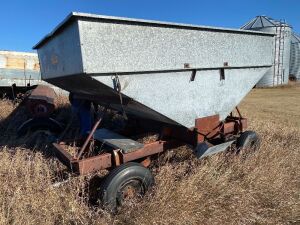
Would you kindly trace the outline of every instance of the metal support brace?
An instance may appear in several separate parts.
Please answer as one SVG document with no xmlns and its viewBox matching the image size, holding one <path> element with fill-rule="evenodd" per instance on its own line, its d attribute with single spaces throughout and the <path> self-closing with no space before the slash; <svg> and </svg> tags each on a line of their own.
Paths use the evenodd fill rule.
<svg viewBox="0 0 300 225">
<path fill-rule="evenodd" d="M 225 142 L 221 144 L 210 147 L 209 147 L 207 143 L 202 143 L 198 144 L 194 151 L 195 154 L 198 159 L 204 158 L 204 157 L 212 155 L 226 150 L 234 141 L 228 141 L 230 142 Z"/>
<path fill-rule="evenodd" d="M 80 159 L 87 146 L 89 142 L 93 136 L 96 130 L 100 124 L 106 112 L 107 108 L 105 108 L 102 114 L 96 122 L 93 127 L 87 138 L 84 143 L 79 152 L 75 158 L 76 160 Z"/>
</svg>

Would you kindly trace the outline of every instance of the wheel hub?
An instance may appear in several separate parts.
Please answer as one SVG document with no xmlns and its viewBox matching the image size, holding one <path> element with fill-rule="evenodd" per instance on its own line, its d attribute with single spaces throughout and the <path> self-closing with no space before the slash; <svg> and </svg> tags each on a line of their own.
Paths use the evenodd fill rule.
<svg viewBox="0 0 300 225">
<path fill-rule="evenodd" d="M 140 195 L 142 195 L 143 191 L 142 183 L 140 181 L 136 180 L 132 180 L 128 182 L 127 182 L 121 186 L 118 192 L 118 196 L 117 199 L 119 203 L 119 205 L 122 205 L 124 201 L 131 200 L 129 199 L 133 199 L 136 197 Z"/>
</svg>

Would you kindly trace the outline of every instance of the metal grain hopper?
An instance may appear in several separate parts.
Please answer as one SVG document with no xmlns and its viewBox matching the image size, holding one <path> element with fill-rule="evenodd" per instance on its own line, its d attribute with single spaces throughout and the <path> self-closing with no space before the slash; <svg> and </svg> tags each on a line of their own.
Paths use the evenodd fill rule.
<svg viewBox="0 0 300 225">
<path fill-rule="evenodd" d="M 239 147 L 254 147 L 258 142 L 255 132 L 245 131 L 248 122 L 238 113 L 237 117 L 230 113 L 272 66 L 272 52 L 274 35 L 266 33 L 170 23 L 103 16 L 79 13 L 72 13 L 48 35 L 36 45 L 41 66 L 42 79 L 61 88 L 73 93 L 79 98 L 90 100 L 108 108 L 121 111 L 141 122 L 143 128 L 158 124 L 155 131 L 159 134 L 158 139 L 150 143 L 140 143 L 129 134 L 121 131 L 117 133 L 100 127 L 101 117 L 97 122 L 83 145 L 79 145 L 77 154 L 73 156 L 66 151 L 67 143 L 54 143 L 58 158 L 73 171 L 82 174 L 102 169 L 115 168 L 104 181 L 101 192 L 103 202 L 113 206 L 119 205 L 131 193 L 144 192 L 153 180 L 151 173 L 146 168 L 149 164 L 151 158 L 175 146 L 186 144 L 193 146 L 195 154 L 200 158 L 224 150 L 234 142 Z M 84 156 L 92 139 L 101 144 L 105 144 L 109 149 L 91 157 Z"/>
</svg>

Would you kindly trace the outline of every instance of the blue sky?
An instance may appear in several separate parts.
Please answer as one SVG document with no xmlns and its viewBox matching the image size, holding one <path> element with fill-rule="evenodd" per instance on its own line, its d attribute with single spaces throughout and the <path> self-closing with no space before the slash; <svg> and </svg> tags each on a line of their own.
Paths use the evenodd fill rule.
<svg viewBox="0 0 300 225">
<path fill-rule="evenodd" d="M 50 0 L 10 0 L 1 2 L 0 25 L 0 50 L 32 51 L 32 46 L 48 33 L 72 11 L 86 12 L 107 15 L 148 19 L 213 26 L 238 28 L 249 20 L 258 15 L 267 15 L 276 19 L 284 19 L 293 26 L 295 31 L 300 33 L 300 0 L 228 0 L 224 1 L 218 0 L 210 0 L 206 1 L 194 0 Z"/>
</svg>

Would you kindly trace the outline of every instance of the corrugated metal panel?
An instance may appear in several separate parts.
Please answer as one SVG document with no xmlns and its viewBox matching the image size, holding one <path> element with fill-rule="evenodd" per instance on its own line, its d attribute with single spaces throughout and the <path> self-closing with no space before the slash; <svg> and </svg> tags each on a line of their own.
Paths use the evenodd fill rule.
<svg viewBox="0 0 300 225">
<path fill-rule="evenodd" d="M 32 70 L 39 71 L 39 62 L 38 57 L 36 53 L 31 53 L 7 51 L 0 51 L 0 68 L 12 69 L 16 69 L 27 70 L 27 69 Z"/>
<path fill-rule="evenodd" d="M 274 43 L 273 56 L 273 68 L 269 70 L 261 80 L 257 84 L 258 87 L 272 86 L 283 85 L 288 83 L 289 77 L 290 63 L 291 37 L 292 29 L 287 23 L 283 22 L 277 21 L 269 17 L 263 16 L 258 16 L 252 20 L 245 25 L 240 28 L 242 29 L 253 30 L 272 33 L 276 34 Z M 283 44 L 280 43 L 283 42 Z"/>
<path fill-rule="evenodd" d="M 262 28 L 273 27 L 280 24 L 280 22 L 273 19 L 269 17 L 265 16 L 258 16 L 256 17 L 241 27 L 241 29 L 246 30 L 254 30 L 258 29 L 260 30 Z M 289 26 L 289 25 L 285 23 L 284 25 Z"/>
<path fill-rule="evenodd" d="M 296 35 L 298 34 L 293 33 L 292 37 L 291 46 L 290 63 L 290 75 L 300 81 L 300 36 Z"/>
<path fill-rule="evenodd" d="M 19 87 L 23 86 L 32 85 L 37 85 L 41 84 L 43 85 L 47 85 L 54 89 L 55 92 L 60 95 L 67 95 L 67 92 L 46 82 L 41 80 L 40 67 L 38 57 L 36 53 L 21 52 L 9 51 L 0 51 L 0 87 L 9 87 L 15 84 Z"/>
<path fill-rule="evenodd" d="M 16 84 L 22 86 L 29 84 L 34 85 L 40 83 L 41 79 L 39 67 L 39 61 L 36 53 L 17 52 L 11 51 L 0 51 L 0 86 L 9 86 L 15 83 Z"/>
</svg>

